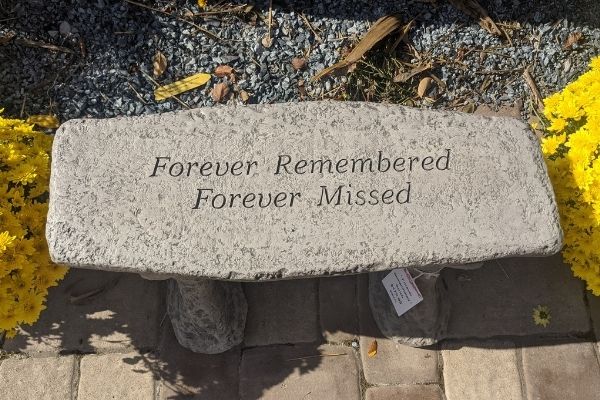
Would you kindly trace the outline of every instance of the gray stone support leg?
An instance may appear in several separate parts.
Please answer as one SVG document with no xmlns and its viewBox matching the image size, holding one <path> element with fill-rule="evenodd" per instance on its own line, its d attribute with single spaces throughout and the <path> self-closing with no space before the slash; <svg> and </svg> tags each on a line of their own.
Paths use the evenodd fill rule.
<svg viewBox="0 0 600 400">
<path fill-rule="evenodd" d="M 240 283 L 200 279 L 191 279 L 181 280 L 169 279 L 167 293 L 167 311 L 171 320 L 176 338 L 181 345 L 197 353 L 212 354 L 222 353 L 241 343 L 243 338 L 247 312 L 247 303 Z"/>
<path fill-rule="evenodd" d="M 396 312 L 382 281 L 389 271 L 378 272 L 369 274 L 369 301 L 373 317 L 382 334 L 386 337 L 401 343 L 414 347 L 430 346 L 445 338 L 450 314 L 450 304 L 447 298 L 447 287 L 437 272 L 441 271 L 442 267 L 418 268 L 417 269 L 409 268 L 411 275 L 415 277 L 424 272 L 415 282 L 423 297 L 422 301 L 403 315 L 399 317 Z M 454 265 L 446 267 L 462 269 L 475 269 L 481 267 L 481 263 L 476 264 Z"/>
</svg>

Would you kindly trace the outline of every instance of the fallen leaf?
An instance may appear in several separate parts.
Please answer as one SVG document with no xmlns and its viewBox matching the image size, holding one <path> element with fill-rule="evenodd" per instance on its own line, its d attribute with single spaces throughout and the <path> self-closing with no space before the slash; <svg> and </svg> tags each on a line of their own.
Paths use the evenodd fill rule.
<svg viewBox="0 0 600 400">
<path fill-rule="evenodd" d="M 541 94 L 533 77 L 530 71 L 528 66 L 523 72 L 523 76 L 531 92 L 532 101 L 538 110 L 542 111 L 544 107 Z"/>
<path fill-rule="evenodd" d="M 571 48 L 574 45 L 580 42 L 583 37 L 583 36 L 582 32 L 576 31 L 578 32 L 574 32 L 570 33 L 563 45 L 563 50 L 567 50 Z"/>
<path fill-rule="evenodd" d="M 481 6 L 477 0 L 448 0 L 452 5 L 466 14 L 474 18 L 479 20 L 479 24 L 485 29 L 492 34 L 498 36 L 502 36 L 502 32 L 495 23 L 489 16 L 485 8 Z"/>
<path fill-rule="evenodd" d="M 348 55 L 341 61 L 321 71 L 311 79 L 313 80 L 317 80 L 324 76 L 329 74 L 334 71 L 339 69 L 346 68 L 360 60 L 363 56 L 363 55 L 391 33 L 399 28 L 402 24 L 398 16 L 384 16 L 375 22 L 366 34 Z"/>
<path fill-rule="evenodd" d="M 198 73 L 167 85 L 162 86 L 155 89 L 154 93 L 156 102 L 196 88 L 203 85 L 208 82 L 211 78 L 211 74 L 202 73 Z"/>
<path fill-rule="evenodd" d="M 14 43 L 18 45 L 22 45 L 28 47 L 39 48 L 43 48 L 52 51 L 56 51 L 63 52 L 71 54 L 74 54 L 74 51 L 68 48 L 62 46 L 58 46 L 40 41 L 36 41 L 25 38 L 15 38 Z"/>
<path fill-rule="evenodd" d="M 475 109 L 475 105 L 473 102 L 469 102 L 463 106 L 461 111 L 467 113 L 474 113 Z"/>
<path fill-rule="evenodd" d="M 425 97 L 425 96 L 431 87 L 433 83 L 433 79 L 430 77 L 424 77 L 426 78 L 421 79 L 417 89 L 417 95 L 421 98 Z"/>
<path fill-rule="evenodd" d="M 368 356 L 371 357 L 375 357 L 377 353 L 378 347 L 377 341 L 375 340 L 373 340 L 370 345 L 368 349 Z"/>
<path fill-rule="evenodd" d="M 163 53 L 157 50 L 157 51 L 153 58 L 153 73 L 155 78 L 161 76 L 165 71 L 167 67 L 167 60 Z"/>
<path fill-rule="evenodd" d="M 247 103 L 250 97 L 250 96 L 245 90 L 241 90 L 239 94 L 240 98 L 241 99 L 243 103 Z"/>
<path fill-rule="evenodd" d="M 270 48 L 272 46 L 273 42 L 273 38 L 269 37 L 270 36 L 265 36 L 261 41 L 262 45 L 266 48 Z"/>
<path fill-rule="evenodd" d="M 232 75 L 234 73 L 234 69 L 231 66 L 227 65 L 220 65 L 215 69 L 214 73 L 216 76 L 220 78 Z"/>
<path fill-rule="evenodd" d="M 202 9 L 206 8 L 207 4 L 207 0 L 197 0 L 198 7 Z"/>
<path fill-rule="evenodd" d="M 410 71 L 402 73 L 397 74 L 393 79 L 393 82 L 398 83 L 402 83 L 407 81 L 411 78 L 419 74 L 432 68 L 432 64 L 424 64 L 426 65 L 419 66 L 414 68 Z"/>
<path fill-rule="evenodd" d="M 0 45 L 4 45 L 10 42 L 16 35 L 16 33 L 14 32 L 7 32 L 1 35 L 0 36 Z"/>
<path fill-rule="evenodd" d="M 227 83 L 221 82 L 222 83 L 217 83 L 213 88 L 211 92 L 211 96 L 214 102 L 218 103 L 223 102 L 226 98 L 230 91 L 229 87 Z"/>
<path fill-rule="evenodd" d="M 33 115 L 28 118 L 26 122 L 30 124 L 34 124 L 40 127 L 44 128 L 48 128 L 55 129 L 59 127 L 60 123 L 56 116 L 52 115 Z"/>
<path fill-rule="evenodd" d="M 295 70 L 299 70 L 304 69 L 307 63 L 307 59 L 303 58 L 296 57 L 292 59 L 291 63 L 292 65 Z"/>
<path fill-rule="evenodd" d="M 305 81 L 302 79 L 301 78 L 298 82 L 298 91 L 300 95 L 300 99 L 303 100 L 308 97 L 309 97 L 305 86 Z"/>
</svg>

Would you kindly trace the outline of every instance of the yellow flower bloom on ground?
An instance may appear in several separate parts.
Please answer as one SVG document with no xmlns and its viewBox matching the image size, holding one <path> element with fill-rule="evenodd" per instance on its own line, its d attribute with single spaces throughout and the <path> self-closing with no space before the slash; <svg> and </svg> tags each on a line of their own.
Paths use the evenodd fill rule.
<svg viewBox="0 0 600 400">
<path fill-rule="evenodd" d="M 9 232 L 7 231 L 3 231 L 5 232 L 0 233 L 0 253 L 2 253 L 8 249 L 9 248 L 13 246 L 14 241 L 16 238 L 15 236 L 11 236 Z"/>
<path fill-rule="evenodd" d="M 539 305 L 533 309 L 533 319 L 535 324 L 538 325 L 545 327 L 549 325 L 551 317 L 550 314 L 548 306 L 544 306 Z"/>
<path fill-rule="evenodd" d="M 542 147 L 544 154 L 554 154 L 557 150 L 559 146 L 565 142 L 566 138 L 566 134 L 562 134 L 558 135 L 552 136 L 547 136 L 542 139 Z"/>
<path fill-rule="evenodd" d="M 48 181 L 50 170 L 50 152 L 52 141 L 51 136 L 35 131 L 32 125 L 19 120 L 0 117 L 0 335 L 4 332 L 7 338 L 14 336 L 20 324 L 33 324 L 39 317 L 40 312 L 45 308 L 44 302 L 49 287 L 55 286 L 68 270 L 64 267 L 52 264 L 50 259 L 44 234 L 47 210 L 47 205 L 43 200 L 48 196 L 41 196 L 48 192 Z"/>
<path fill-rule="evenodd" d="M 550 96 L 544 100 L 544 115 L 547 119 L 548 133 L 542 140 L 541 146 L 547 163 L 549 175 L 552 181 L 561 217 L 561 223 L 564 233 L 565 246 L 562 253 L 564 261 L 571 266 L 574 275 L 586 281 L 588 290 L 600 297 L 600 56 L 591 61 L 591 69 L 565 88 L 562 92 Z M 536 323 L 544 321 L 541 315 L 542 309 L 535 309 L 534 318 L 538 317 Z"/>
</svg>

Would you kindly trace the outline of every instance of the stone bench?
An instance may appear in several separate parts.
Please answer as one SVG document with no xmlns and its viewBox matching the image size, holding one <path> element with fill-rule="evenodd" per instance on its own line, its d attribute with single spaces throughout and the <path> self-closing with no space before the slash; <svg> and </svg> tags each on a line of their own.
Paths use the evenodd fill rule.
<svg viewBox="0 0 600 400">
<path fill-rule="evenodd" d="M 68 121 L 57 132 L 53 146 L 47 238 L 53 261 L 75 267 L 134 272 L 150 278 L 169 278 L 168 310 L 180 343 L 196 351 L 212 353 L 226 350 L 242 340 L 247 305 L 239 283 L 225 281 L 255 281 L 302 278 L 383 271 L 406 266 L 429 272 L 438 266 L 460 266 L 503 257 L 552 255 L 561 249 L 562 237 L 554 197 L 537 140 L 523 123 L 515 119 L 482 117 L 458 113 L 428 111 L 383 104 L 340 102 L 306 102 L 255 106 L 217 107 L 142 117 Z M 389 299 L 371 301 L 379 325 L 386 334 L 397 326 L 373 306 Z M 424 337 L 415 344 L 429 344 L 443 337 L 443 327 L 437 327 L 433 338 Z M 379 293 L 380 277 L 373 281 L 373 293 Z"/>
</svg>

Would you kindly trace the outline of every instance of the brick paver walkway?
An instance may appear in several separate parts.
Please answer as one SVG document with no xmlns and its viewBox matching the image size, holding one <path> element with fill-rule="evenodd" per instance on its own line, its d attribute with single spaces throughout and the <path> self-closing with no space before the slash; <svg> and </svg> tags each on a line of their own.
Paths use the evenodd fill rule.
<svg viewBox="0 0 600 400">
<path fill-rule="evenodd" d="M 417 349 L 400 345 L 382 337 L 372 319 L 368 305 L 366 275 L 281 282 L 244 284 L 250 306 L 245 344 L 222 355 L 198 355 L 183 349 L 175 340 L 168 320 L 165 316 L 163 283 L 143 280 L 135 275 L 78 270 L 73 269 L 63 283 L 51 292 L 46 312 L 35 326 L 27 328 L 21 336 L 4 344 L 4 355 L 0 362 L 0 394 L 6 399 L 178 399 L 191 397 L 211 400 L 298 399 L 355 400 L 418 399 L 478 400 L 495 399 L 600 399 L 600 377 L 599 346 L 594 334 L 600 327 L 600 300 L 586 293 L 581 282 L 573 278 L 558 257 L 493 261 L 474 271 L 444 270 L 443 277 L 451 292 L 452 314 L 450 324 L 451 338 L 430 349 Z M 537 304 L 548 305 L 553 316 L 547 328 L 534 325 L 531 314 Z M 378 343 L 378 354 L 369 358 L 368 348 L 375 339 Z"/>
</svg>

